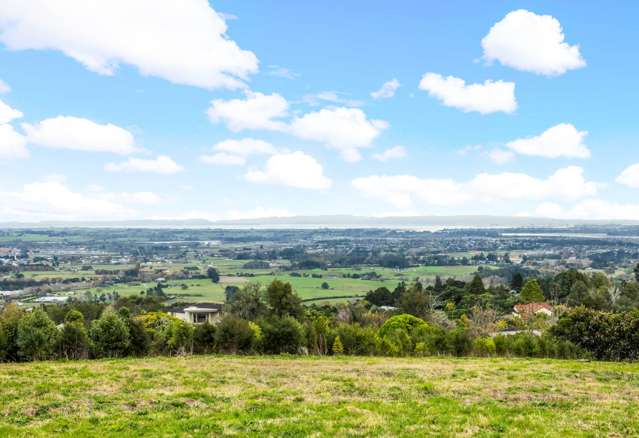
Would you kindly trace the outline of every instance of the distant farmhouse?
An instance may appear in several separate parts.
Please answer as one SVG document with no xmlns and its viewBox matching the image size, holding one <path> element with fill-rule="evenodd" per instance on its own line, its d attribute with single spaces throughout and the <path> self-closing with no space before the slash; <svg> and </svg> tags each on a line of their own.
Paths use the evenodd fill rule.
<svg viewBox="0 0 639 438">
<path fill-rule="evenodd" d="M 198 303 L 196 304 L 190 304 L 184 307 L 173 307 L 168 310 L 169 314 L 186 322 L 194 324 L 201 324 L 206 322 L 211 323 L 217 322 L 220 317 L 220 313 L 222 309 L 223 305 L 218 303 Z"/>
<path fill-rule="evenodd" d="M 553 315 L 552 305 L 545 303 L 530 303 L 528 304 L 518 304 L 514 306 L 513 316 L 518 317 L 529 317 L 535 315 L 545 315 L 549 317 Z"/>
</svg>

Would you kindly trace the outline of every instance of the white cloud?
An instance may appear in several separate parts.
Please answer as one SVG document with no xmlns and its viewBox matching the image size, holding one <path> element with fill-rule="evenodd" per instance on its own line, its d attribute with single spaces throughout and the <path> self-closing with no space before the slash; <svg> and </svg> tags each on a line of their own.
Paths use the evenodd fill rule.
<svg viewBox="0 0 639 438">
<path fill-rule="evenodd" d="M 534 216 L 563 219 L 602 220 L 639 220 L 639 204 L 634 203 L 619 203 L 598 199 L 588 199 L 571 206 L 567 207 L 554 203 L 543 203 L 537 206 L 532 215 Z"/>
<path fill-rule="evenodd" d="M 396 91 L 400 86 L 399 80 L 395 79 L 386 82 L 377 90 L 371 93 L 371 97 L 375 99 L 386 98 L 390 98 L 394 96 Z"/>
<path fill-rule="evenodd" d="M 144 173 L 171 174 L 179 173 L 185 169 L 178 164 L 171 158 L 165 155 L 161 155 L 154 159 L 150 159 L 130 158 L 124 162 L 116 163 L 107 163 L 105 166 L 105 170 L 111 172 Z"/>
<path fill-rule="evenodd" d="M 278 152 L 272 144 L 262 140 L 250 138 L 232 139 L 222 141 L 213 146 L 214 153 L 209 155 L 202 155 L 200 158 L 201 161 L 208 164 L 227 165 L 245 165 L 247 157 L 254 155 L 272 155 Z"/>
<path fill-rule="evenodd" d="M 124 155 L 133 153 L 140 150 L 135 143 L 134 137 L 129 131 L 112 124 L 99 124 L 88 119 L 65 116 L 59 116 L 54 118 L 46 119 L 35 125 L 25 124 L 21 125 L 27 134 L 28 143 L 40 146 L 57 149 L 67 149 L 84 151 L 107 152 Z"/>
<path fill-rule="evenodd" d="M 298 78 L 300 75 L 296 73 L 285 67 L 277 65 L 268 65 L 268 75 L 292 80 Z"/>
<path fill-rule="evenodd" d="M 11 107 L 2 101 L 0 99 L 0 124 L 5 124 L 10 122 L 16 119 L 23 117 L 23 113 Z"/>
<path fill-rule="evenodd" d="M 569 157 L 570 158 L 586 158 L 590 157 L 590 151 L 583 141 L 588 132 L 584 131 L 578 131 L 572 124 L 562 123 L 548 129 L 538 136 L 514 140 L 506 144 L 507 147 L 516 152 L 523 155 L 537 156 L 549 158 Z"/>
<path fill-rule="evenodd" d="M 633 188 L 639 188 L 639 163 L 631 165 L 622 171 L 622 173 L 616 178 L 616 182 L 623 185 Z"/>
<path fill-rule="evenodd" d="M 16 132 L 12 126 L 7 124 L 3 125 L 0 125 L 0 160 L 19 158 L 25 158 L 29 156 L 29 153 L 26 147 L 26 140 L 20 133 Z"/>
<path fill-rule="evenodd" d="M 23 186 L 21 190 L 12 192 L 0 191 L 0 203 L 3 207 L 3 220 L 18 220 L 25 221 L 48 220 L 75 220 L 92 219 L 96 220 L 129 218 L 135 216 L 135 211 L 128 204 L 137 205 L 142 204 L 146 205 L 155 204 L 161 200 L 158 196 L 150 192 L 115 193 L 90 191 L 86 193 L 76 192 L 71 189 L 65 184 L 64 179 L 55 177 L 27 184 Z"/>
<path fill-rule="evenodd" d="M 491 150 L 487 152 L 487 156 L 494 162 L 497 164 L 505 164 L 512 161 L 515 157 L 515 155 L 512 151 L 504 150 L 496 148 Z"/>
<path fill-rule="evenodd" d="M 405 148 L 401 146 L 394 146 L 380 153 L 372 155 L 374 159 L 384 162 L 393 159 L 397 159 L 404 158 L 407 154 Z"/>
<path fill-rule="evenodd" d="M 515 96 L 515 83 L 511 82 L 485 80 L 484 84 L 468 84 L 462 79 L 451 76 L 444 77 L 438 73 L 425 73 L 420 82 L 419 88 L 428 92 L 431 96 L 440 100 L 443 105 L 456 108 L 466 112 L 474 111 L 483 114 L 499 112 L 512 113 L 517 109 L 517 102 Z"/>
<path fill-rule="evenodd" d="M 252 52 L 243 50 L 226 35 L 227 27 L 223 18 L 211 8 L 207 0 L 119 0 L 97 1 L 55 0 L 31 0 L 27 1 L 3 1 L 0 10 L 0 39 L 10 50 L 57 50 L 83 64 L 87 69 L 103 75 L 113 75 L 121 63 L 136 66 L 141 74 L 159 77 L 175 83 L 210 88 L 222 87 L 233 88 L 243 87 L 247 77 L 258 70 L 258 60 Z"/>
<path fill-rule="evenodd" d="M 352 186 L 367 197 L 381 200 L 401 209 L 410 209 L 417 200 L 428 205 L 457 205 L 472 201 L 488 204 L 499 201 L 545 200 L 551 199 L 574 200 L 596 195 L 598 184 L 584 180 L 582 167 L 570 166 L 558 170 L 546 179 L 540 179 L 521 173 L 506 172 L 495 174 L 481 173 L 468 182 L 458 182 L 452 179 L 425 179 L 410 175 L 382 176 L 375 175 L 353 179 Z"/>
<path fill-rule="evenodd" d="M 346 161 L 357 161 L 361 159 L 360 149 L 369 147 L 382 130 L 388 127 L 387 122 L 380 120 L 369 120 L 361 109 L 340 107 L 339 108 L 325 109 L 315 112 L 308 113 L 293 120 L 290 126 L 290 133 L 302 139 L 325 143 L 328 147 L 337 150 Z"/>
<path fill-rule="evenodd" d="M 1 78 L 0 80 L 0 94 L 3 94 L 8 93 L 11 91 L 11 87 L 4 81 Z"/>
<path fill-rule="evenodd" d="M 566 44 L 560 22 L 551 15 L 540 15 L 521 9 L 509 13 L 500 21 L 495 24 L 481 42 L 484 51 L 483 58 L 490 62 L 496 60 L 506 66 L 519 70 L 527 71 L 547 76 L 560 75 L 569 70 L 585 67 L 586 63 L 580 53 L 579 46 Z"/>
<path fill-rule="evenodd" d="M 330 179 L 324 176 L 322 165 L 311 156 L 299 151 L 290 153 L 273 155 L 267 161 L 264 170 L 252 170 L 246 173 L 246 179 L 252 182 L 286 186 L 298 188 L 313 189 L 326 189 L 330 187 L 332 183 Z"/>
<path fill-rule="evenodd" d="M 251 219 L 269 218 L 280 217 L 289 217 L 293 215 L 289 211 L 285 209 L 271 208 L 267 208 L 259 206 L 255 208 L 250 210 L 230 210 L 224 214 L 223 214 L 222 218 L 226 220 Z"/>
<path fill-rule="evenodd" d="M 244 130 L 270 130 L 281 131 L 286 128 L 286 124 L 280 120 L 278 120 L 288 115 L 288 102 L 280 95 L 276 93 L 269 95 L 257 92 L 253 92 L 247 91 L 245 99 L 233 99 L 229 100 L 217 99 L 212 101 L 208 113 L 210 120 L 215 123 L 222 122 L 232 131 L 237 132 Z"/>
<path fill-rule="evenodd" d="M 344 93 L 333 91 L 322 91 L 311 94 L 307 94 L 302 97 L 301 102 L 311 106 L 320 106 L 326 103 L 351 107 L 360 107 L 365 103 L 360 100 L 352 99 L 344 97 Z"/>
<path fill-rule="evenodd" d="M 222 152 L 218 152 L 220 153 L 216 153 L 205 155 L 201 155 L 200 159 L 203 163 L 216 165 L 231 166 L 241 166 L 247 163 L 246 157 Z"/>
</svg>

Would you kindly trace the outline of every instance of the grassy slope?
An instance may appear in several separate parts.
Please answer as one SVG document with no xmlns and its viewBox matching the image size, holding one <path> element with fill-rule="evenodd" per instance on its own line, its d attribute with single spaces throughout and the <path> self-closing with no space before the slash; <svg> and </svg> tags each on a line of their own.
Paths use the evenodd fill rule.
<svg viewBox="0 0 639 438">
<path fill-rule="evenodd" d="M 589 363 L 570 361 L 507 359 L 464 359 L 316 358 L 222 357 L 200 356 L 184 358 L 160 358 L 24 364 L 0 364 L 0 436 L 7 436 L 122 436 L 155 435 L 178 436 L 227 435 L 256 436 L 474 436 L 486 437 L 499 436 L 636 436 L 639 432 L 639 364 Z"/>
</svg>

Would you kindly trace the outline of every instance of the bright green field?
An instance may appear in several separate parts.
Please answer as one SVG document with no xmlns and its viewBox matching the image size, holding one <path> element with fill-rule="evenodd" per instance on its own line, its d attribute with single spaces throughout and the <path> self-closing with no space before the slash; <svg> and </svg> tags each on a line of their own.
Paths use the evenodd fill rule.
<svg viewBox="0 0 639 438">
<path fill-rule="evenodd" d="M 533 359 L 369 358 L 321 358 L 197 356 L 182 358 L 160 358 L 19 364 L 0 364 L 0 436 L 24 437 L 77 436 L 196 436 L 303 437 L 309 436 L 438 437 L 622 437 L 639 435 L 639 364 L 583 362 Z"/>
</svg>

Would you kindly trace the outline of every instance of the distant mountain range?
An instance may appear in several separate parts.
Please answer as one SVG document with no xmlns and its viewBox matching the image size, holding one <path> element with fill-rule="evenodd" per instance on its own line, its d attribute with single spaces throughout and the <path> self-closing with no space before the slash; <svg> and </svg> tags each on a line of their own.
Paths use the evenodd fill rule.
<svg viewBox="0 0 639 438">
<path fill-rule="evenodd" d="M 299 216 L 211 221 L 204 219 L 178 220 L 134 220 L 112 221 L 53 221 L 31 222 L 0 222 L 0 228 L 71 228 L 75 227 L 110 228 L 275 228 L 397 228 L 426 229 L 451 228 L 560 227 L 579 225 L 639 225 L 639 221 L 615 220 L 569 220 L 546 218 L 478 215 L 443 216 L 416 216 L 376 217 L 345 215 L 322 215 L 318 216 Z"/>
</svg>

